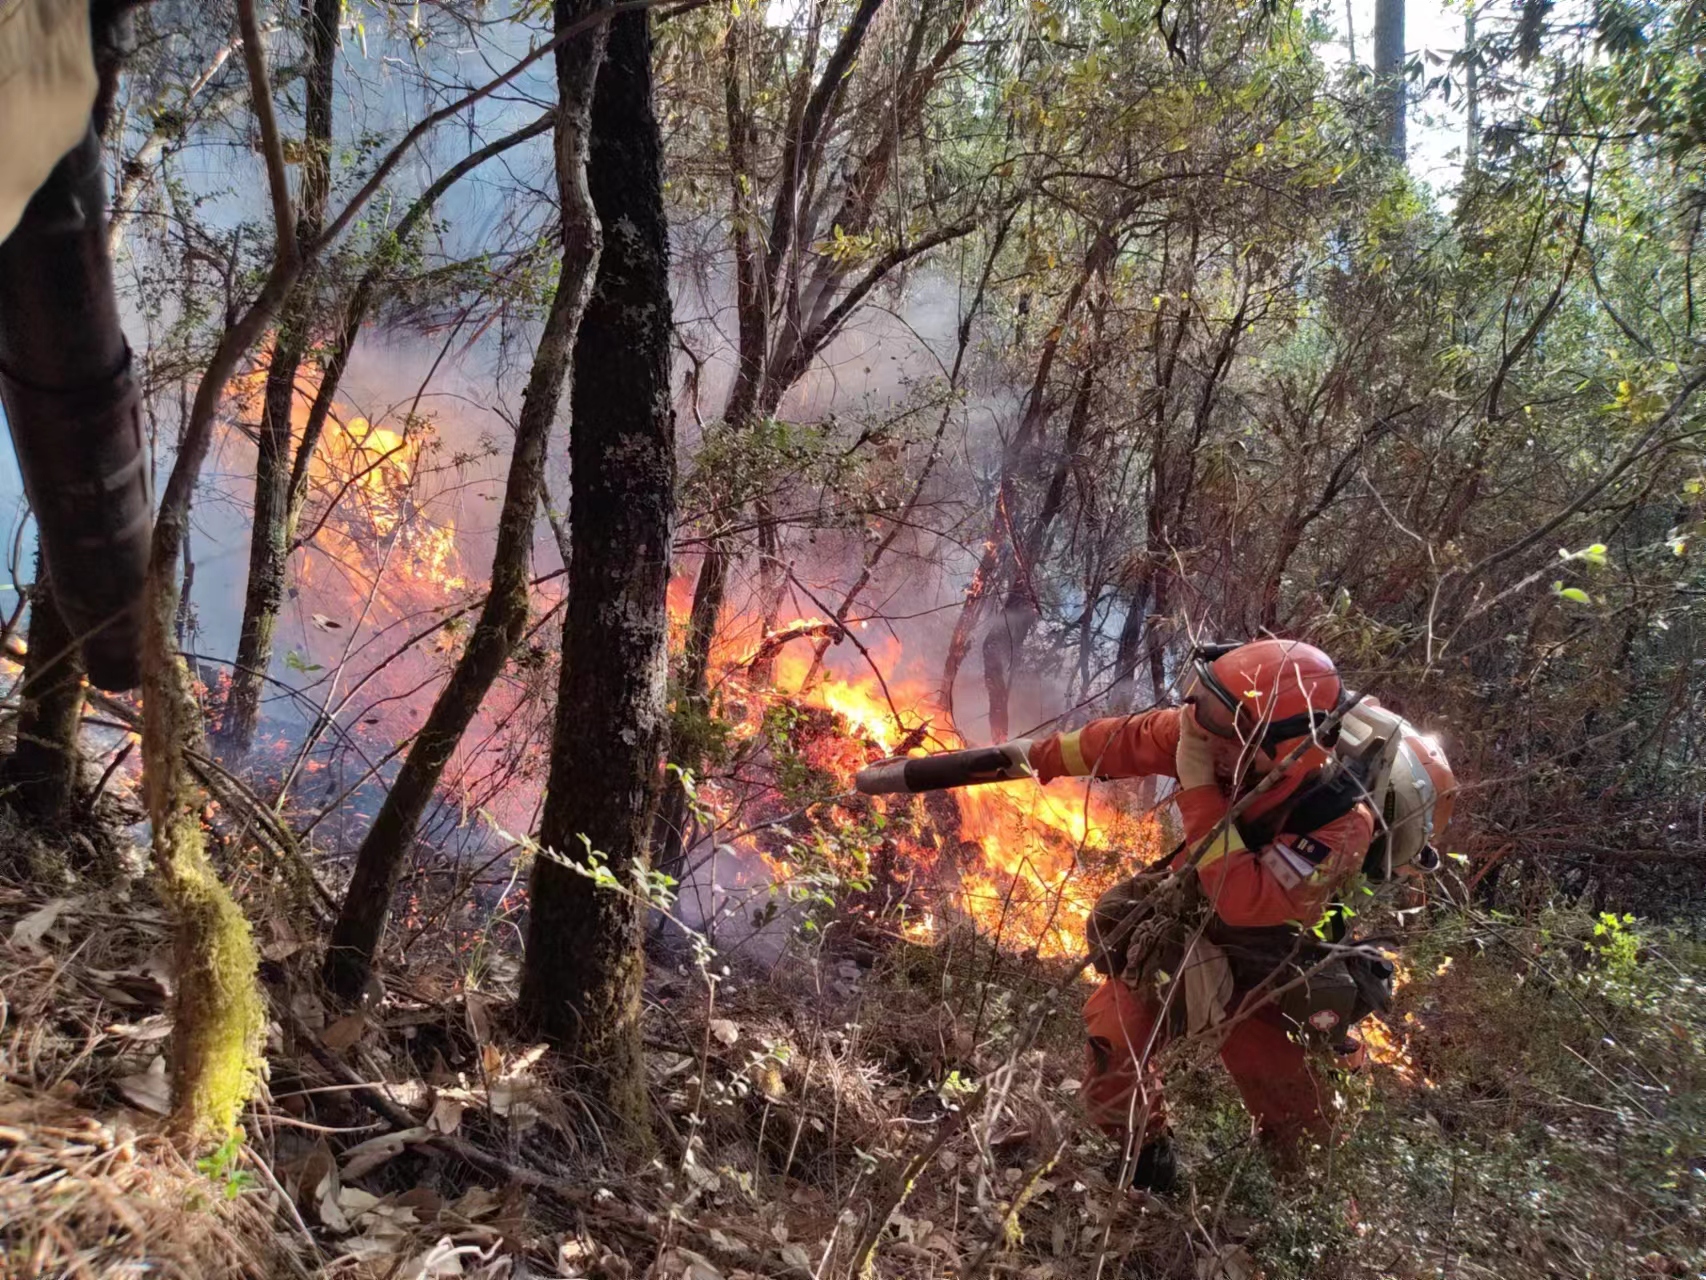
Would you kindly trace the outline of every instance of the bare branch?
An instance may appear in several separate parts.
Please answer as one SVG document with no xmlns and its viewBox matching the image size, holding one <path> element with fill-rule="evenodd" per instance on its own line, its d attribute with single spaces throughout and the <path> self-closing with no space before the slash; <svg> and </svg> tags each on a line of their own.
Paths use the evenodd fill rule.
<svg viewBox="0 0 1706 1280">
<path fill-rule="evenodd" d="M 271 89 L 259 27 L 255 17 L 254 0 L 238 0 L 237 9 L 243 56 L 250 84 L 253 107 L 260 133 L 270 192 L 279 262 L 294 261 L 297 255 L 294 217 L 282 144 L 273 108 Z"/>
<path fill-rule="evenodd" d="M 583 32 L 623 14 L 658 7 L 666 0 L 620 0 L 568 25 L 499 76 L 418 121 L 381 161 L 367 181 L 309 249 L 310 257 L 337 239 L 355 216 L 418 141 L 440 123 L 458 115 L 511 82 L 531 66 Z M 671 10 L 674 16 L 698 7 L 709 0 L 689 0 Z"/>
</svg>

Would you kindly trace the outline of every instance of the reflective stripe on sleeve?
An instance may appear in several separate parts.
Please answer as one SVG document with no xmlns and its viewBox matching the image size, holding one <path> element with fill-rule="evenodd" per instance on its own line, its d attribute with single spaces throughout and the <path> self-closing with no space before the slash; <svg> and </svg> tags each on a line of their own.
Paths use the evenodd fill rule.
<svg viewBox="0 0 1706 1280">
<path fill-rule="evenodd" d="M 1068 775 L 1079 777 L 1090 775 L 1091 770 L 1083 754 L 1080 729 L 1060 736 L 1059 741 L 1065 771 Z"/>
<path fill-rule="evenodd" d="M 1235 824 L 1229 824 L 1226 830 L 1212 837 L 1204 843 L 1203 851 L 1197 861 L 1199 871 L 1232 852 L 1244 850 L 1246 846 Z"/>
</svg>

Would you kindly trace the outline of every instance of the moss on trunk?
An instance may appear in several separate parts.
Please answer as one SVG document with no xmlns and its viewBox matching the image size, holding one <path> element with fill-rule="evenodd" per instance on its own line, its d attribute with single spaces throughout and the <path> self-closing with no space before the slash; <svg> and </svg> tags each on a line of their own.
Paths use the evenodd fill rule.
<svg viewBox="0 0 1706 1280">
<path fill-rule="evenodd" d="M 201 798 L 188 770 L 187 751 L 201 736 L 201 711 L 194 698 L 187 667 L 176 650 L 173 634 L 176 594 L 173 582 L 151 571 L 148 587 L 144 658 L 144 787 L 153 833 L 153 855 L 163 894 L 174 915 L 174 949 L 177 972 L 172 1061 L 172 1128 L 189 1143 L 220 1139 L 232 1133 L 255 1080 L 264 1019 L 257 979 L 258 955 L 247 920 L 210 865 L 200 818 Z"/>
</svg>

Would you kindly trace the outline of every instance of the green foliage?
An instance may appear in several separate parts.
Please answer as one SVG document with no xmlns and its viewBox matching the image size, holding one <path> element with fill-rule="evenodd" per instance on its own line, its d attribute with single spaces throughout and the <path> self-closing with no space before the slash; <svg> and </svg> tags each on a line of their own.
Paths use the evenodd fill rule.
<svg viewBox="0 0 1706 1280">
<path fill-rule="evenodd" d="M 719 767 L 727 763 L 731 755 L 734 725 L 700 700 L 677 695 L 672 699 L 669 738 L 672 755 L 678 759 L 699 761 L 701 770 Z"/>
<path fill-rule="evenodd" d="M 1639 1274 L 1694 1274 L 1706 1261 L 1706 1240 L 1697 1215 L 1700 1178 L 1692 1164 L 1706 1112 L 1706 946 L 1627 916 L 1550 912 L 1531 924 L 1489 917 L 1443 916 L 1407 950 L 1410 973 L 1391 1023 L 1407 1044 L 1409 1078 L 1384 1067 L 1334 1083 L 1344 1141 L 1303 1180 L 1278 1180 L 1258 1161 L 1200 1165 L 1199 1195 L 1209 1199 L 1229 1191 L 1234 1211 L 1260 1224 L 1250 1245 L 1273 1277 L 1433 1274 L 1440 1265 L 1466 1275 L 1482 1268 L 1513 1280 L 1561 1275 L 1613 1278 Z M 1178 1090 L 1210 1102 L 1204 1113 L 1179 1111 L 1194 1146 L 1225 1147 L 1245 1123 L 1221 1081 L 1211 1077 Z"/>
<path fill-rule="evenodd" d="M 786 805 L 792 809 L 829 798 L 842 790 L 839 781 L 831 771 L 816 764 L 797 746 L 797 737 L 802 725 L 815 715 L 821 717 L 823 713 L 810 711 L 790 701 L 779 701 L 765 708 L 759 736 L 767 747 L 777 786 Z"/>
<path fill-rule="evenodd" d="M 195 1168 L 218 1187 L 221 1198 L 232 1201 L 245 1193 L 258 1189 L 260 1183 L 254 1174 L 240 1167 L 243 1151 L 243 1135 L 240 1130 L 232 1133 L 214 1150 L 196 1159 Z"/>
</svg>

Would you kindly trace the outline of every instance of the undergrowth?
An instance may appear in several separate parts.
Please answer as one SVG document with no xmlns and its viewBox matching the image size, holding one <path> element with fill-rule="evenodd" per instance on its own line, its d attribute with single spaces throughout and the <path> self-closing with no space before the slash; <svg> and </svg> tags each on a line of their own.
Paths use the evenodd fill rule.
<svg viewBox="0 0 1706 1280">
<path fill-rule="evenodd" d="M 1002 953 L 963 924 L 921 944 L 862 916 L 833 917 L 762 963 L 739 949 L 654 967 L 647 988 L 647 1068 L 661 1155 L 637 1166 L 620 1161 L 545 1052 L 509 1029 L 510 967 L 431 954 L 393 965 L 384 1004 L 356 1015 L 325 1007 L 313 978 L 314 949 L 253 900 L 269 1005 L 268 1078 L 236 1141 L 188 1162 L 160 1137 L 169 955 L 165 919 L 145 886 L 47 895 L 15 886 L 0 893 L 0 1241 L 9 1275 L 106 1274 L 115 1266 L 188 1275 L 561 1276 L 824 1280 L 900 1277 L 1420 1280 L 1424 1277 L 1597 1278 L 1701 1274 L 1706 946 L 1659 926 L 1563 909 L 1519 920 L 1441 907 L 1408 932 L 1397 1008 L 1369 1037 L 1381 1062 L 1333 1079 L 1340 1139 L 1289 1177 L 1271 1170 L 1210 1044 L 1170 1048 L 1166 1064 L 1187 1189 L 1165 1200 L 1119 1194 L 1103 1176 L 1115 1146 L 1084 1126 L 1075 1095 L 1083 1065 L 1078 1009 L 1090 989 L 1064 963 Z"/>
</svg>

